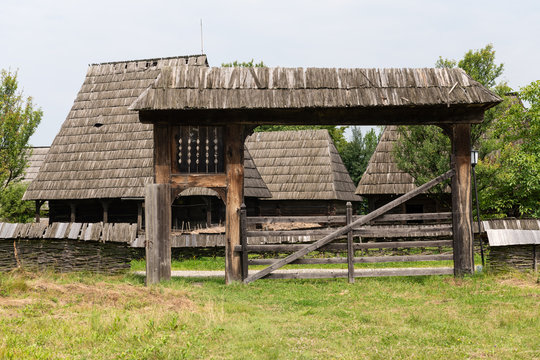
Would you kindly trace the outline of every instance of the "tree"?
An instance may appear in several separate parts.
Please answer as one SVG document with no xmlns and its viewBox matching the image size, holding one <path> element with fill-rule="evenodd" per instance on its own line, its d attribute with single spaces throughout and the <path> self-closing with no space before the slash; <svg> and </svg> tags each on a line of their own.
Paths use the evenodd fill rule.
<svg viewBox="0 0 540 360">
<path fill-rule="evenodd" d="M 31 97 L 24 98 L 22 92 L 18 91 L 17 74 L 1 70 L 0 75 L 0 219 L 17 222 L 25 222 L 32 217 L 32 203 L 21 200 L 27 185 L 20 183 L 25 171 L 30 153 L 28 149 L 28 142 L 30 137 L 35 131 L 42 117 L 42 111 L 34 108 Z"/>
<path fill-rule="evenodd" d="M 35 216 L 33 202 L 21 200 L 28 186 L 28 184 L 20 182 L 13 182 L 4 188 L 0 197 L 0 219 L 6 221 L 21 223 L 25 223 L 31 221 Z"/>
<path fill-rule="evenodd" d="M 352 127 L 352 137 L 351 141 L 345 143 L 340 154 L 343 162 L 349 173 L 354 184 L 358 184 L 367 167 L 369 161 L 378 143 L 380 137 L 373 128 L 364 135 L 363 136 L 360 127 Z"/>
<path fill-rule="evenodd" d="M 520 101 L 513 101 L 512 105 L 506 108 L 504 112 L 493 125 L 490 135 L 490 146 L 497 150 L 492 151 L 479 161 L 477 168 L 479 183 L 479 202 L 483 213 L 498 217 L 510 216 L 517 217 L 540 217 L 540 140 L 540 86 L 540 81 L 535 81 L 521 89 L 517 97 L 529 104 L 528 108 L 524 107 Z"/>
<path fill-rule="evenodd" d="M 400 137 L 395 145 L 393 153 L 399 168 L 413 176 L 418 186 L 449 170 L 451 147 L 449 139 L 443 132 L 441 128 L 434 126 L 398 126 Z M 469 50 L 460 61 L 440 58 L 436 63 L 436 67 L 442 68 L 446 67 L 451 68 L 457 66 L 463 69 L 475 80 L 501 95 L 511 89 L 504 83 L 496 83 L 497 78 L 502 74 L 504 66 L 495 64 L 495 52 L 493 45 L 489 44 L 482 49 L 473 51 Z M 472 126 L 471 133 L 471 140 L 474 147 L 479 148 L 484 140 L 484 136 L 503 107 L 499 106 L 486 112 L 484 122 Z M 439 186 L 433 191 L 438 192 L 443 187 Z"/>
<path fill-rule="evenodd" d="M 34 109 L 31 97 L 24 98 L 22 92 L 18 91 L 17 73 L 13 73 L 2 70 L 0 74 L 0 186 L 4 189 L 11 183 L 22 177 L 26 168 L 29 154 L 27 151 L 29 138 L 35 131 L 41 120 L 42 112 L 40 109 Z"/>
</svg>

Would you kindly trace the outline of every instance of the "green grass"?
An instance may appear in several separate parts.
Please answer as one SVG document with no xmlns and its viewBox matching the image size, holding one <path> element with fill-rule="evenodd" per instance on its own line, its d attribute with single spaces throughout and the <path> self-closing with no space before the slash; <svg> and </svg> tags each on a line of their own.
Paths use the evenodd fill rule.
<svg viewBox="0 0 540 360">
<path fill-rule="evenodd" d="M 133 275 L 111 276 L 79 273 L 67 274 L 17 272 L 9 274 L 0 274 L 0 359 L 7 359 L 363 359 L 467 359 L 540 359 L 540 287 L 537 274 L 484 274 L 458 279 L 451 277 L 363 278 L 350 285 L 343 279 L 315 280 L 261 280 L 249 285 L 235 284 L 227 286 L 222 280 L 178 279 L 148 288 L 143 285 L 144 279 Z M 217 258 L 183 267 L 214 269 L 221 260 Z"/>
</svg>

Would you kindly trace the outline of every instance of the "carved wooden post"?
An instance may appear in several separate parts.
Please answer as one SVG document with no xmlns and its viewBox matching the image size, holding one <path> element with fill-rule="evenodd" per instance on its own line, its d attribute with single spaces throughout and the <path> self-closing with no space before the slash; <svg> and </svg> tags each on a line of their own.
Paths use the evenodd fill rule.
<svg viewBox="0 0 540 360">
<path fill-rule="evenodd" d="M 171 276 L 171 254 L 170 239 L 171 217 L 171 192 L 169 184 L 150 184 L 146 186 L 145 207 L 145 213 L 146 227 L 145 231 L 146 237 L 146 285 L 157 283 L 162 280 L 169 280 Z"/>
<path fill-rule="evenodd" d="M 225 266 L 225 281 L 228 284 L 234 281 L 242 281 L 241 254 L 234 251 L 235 246 L 241 244 L 240 239 L 240 209 L 243 202 L 244 180 L 244 169 L 243 165 L 244 151 L 244 130 L 242 125 L 227 125 L 225 132 L 225 155 L 227 186 L 226 211 L 226 244 L 225 255 L 226 259 Z"/>
<path fill-rule="evenodd" d="M 453 237 L 454 275 L 459 276 L 466 274 L 472 274 L 474 270 L 473 247 L 473 241 L 471 201 L 471 167 L 470 152 L 471 148 L 470 129 L 470 124 L 457 124 L 452 126 L 452 165 L 454 168 L 455 174 L 452 179 L 452 203 Z"/>
<path fill-rule="evenodd" d="M 36 223 L 40 223 L 41 218 L 40 217 L 40 211 L 41 207 L 45 201 L 43 200 L 36 200 L 35 203 L 35 221 Z"/>
<path fill-rule="evenodd" d="M 242 257 L 241 259 L 242 263 L 242 282 L 248 275 L 248 262 L 247 239 L 247 213 L 246 206 L 243 202 L 241 206 L 240 216 L 241 226 L 240 224 L 241 235 Z"/>
</svg>

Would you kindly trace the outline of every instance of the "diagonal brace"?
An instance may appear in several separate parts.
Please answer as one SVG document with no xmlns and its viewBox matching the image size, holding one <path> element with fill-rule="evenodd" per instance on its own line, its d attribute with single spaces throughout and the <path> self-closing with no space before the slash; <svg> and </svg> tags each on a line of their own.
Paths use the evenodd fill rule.
<svg viewBox="0 0 540 360">
<path fill-rule="evenodd" d="M 344 235 L 354 228 L 369 222 L 382 215 L 412 198 L 427 191 L 442 182 L 450 178 L 455 174 L 455 170 L 450 170 L 442 175 L 405 194 L 385 205 L 362 217 L 348 225 L 338 229 L 334 232 L 294 253 L 276 262 L 270 266 L 262 270 L 247 277 L 243 282 L 247 284 L 259 279 L 284 266 L 304 256 L 310 252 L 314 251 L 339 237 Z"/>
</svg>

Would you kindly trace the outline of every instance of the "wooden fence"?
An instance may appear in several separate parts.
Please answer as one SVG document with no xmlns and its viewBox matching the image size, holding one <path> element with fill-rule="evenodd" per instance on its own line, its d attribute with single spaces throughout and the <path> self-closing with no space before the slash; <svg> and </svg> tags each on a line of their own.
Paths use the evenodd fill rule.
<svg viewBox="0 0 540 360">
<path fill-rule="evenodd" d="M 453 260 L 453 253 L 391 256 L 359 257 L 355 255 L 358 250 L 385 249 L 426 248 L 430 247 L 441 248 L 453 246 L 453 240 L 443 239 L 452 235 L 451 213 L 405 214 L 385 214 L 391 209 L 453 176 L 453 170 L 446 173 L 365 216 L 352 216 L 351 204 L 347 204 L 347 214 L 343 216 L 291 217 L 247 217 L 245 207 L 241 209 L 241 245 L 235 247 L 235 251 L 239 252 L 242 258 L 242 277 L 246 284 L 263 277 L 278 278 L 348 277 L 349 282 L 354 282 L 354 277 L 371 276 L 393 276 L 454 274 L 453 267 L 422 268 L 370 269 L 366 271 L 354 268 L 355 263 Z M 250 245 L 247 241 L 249 237 L 300 235 L 321 236 L 320 239 L 311 244 Z M 288 264 L 344 264 L 348 264 L 347 271 L 324 272 L 292 273 L 294 274 L 274 273 L 276 269 Z M 321 229 L 285 230 L 256 230 L 252 228 L 277 223 L 312 223 L 327 226 Z M 284 258 L 272 259 L 248 259 L 248 253 L 270 253 L 293 253 Z M 315 258 L 302 258 L 312 251 L 347 253 L 347 257 Z M 271 265 L 265 269 L 250 275 L 248 269 L 248 265 L 261 265 L 264 264 Z M 418 237 L 430 240 L 412 241 L 405 239 Z M 393 226 L 389 222 L 403 222 Z M 407 224 L 407 222 L 420 222 L 424 223 Z M 386 241 L 391 238 L 397 241 Z M 360 241 L 354 242 L 355 237 Z M 369 241 L 363 242 L 366 237 Z"/>
</svg>

